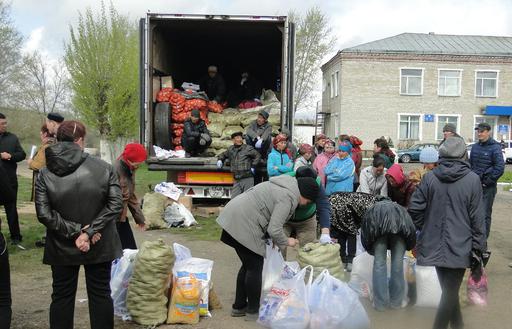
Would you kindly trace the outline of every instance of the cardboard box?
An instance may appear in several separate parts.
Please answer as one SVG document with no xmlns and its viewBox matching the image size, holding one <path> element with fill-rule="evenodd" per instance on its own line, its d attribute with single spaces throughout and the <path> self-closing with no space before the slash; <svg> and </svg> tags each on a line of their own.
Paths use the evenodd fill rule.
<svg viewBox="0 0 512 329">
<path fill-rule="evenodd" d="M 162 76 L 161 79 L 161 88 L 174 88 L 174 84 L 173 81 L 172 76 Z"/>
<path fill-rule="evenodd" d="M 161 87 L 160 77 L 156 77 L 154 76 L 152 80 L 152 101 L 155 102 L 156 102 L 156 98 L 159 91 L 160 91 Z"/>
<path fill-rule="evenodd" d="M 190 196 L 180 196 L 178 200 L 178 202 L 182 204 L 190 211 L 192 211 L 193 205 L 193 198 Z"/>
</svg>

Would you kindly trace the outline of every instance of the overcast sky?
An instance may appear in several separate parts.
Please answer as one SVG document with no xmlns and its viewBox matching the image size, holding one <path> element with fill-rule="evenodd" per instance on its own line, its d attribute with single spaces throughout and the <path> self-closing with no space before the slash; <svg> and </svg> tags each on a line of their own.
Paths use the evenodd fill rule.
<svg viewBox="0 0 512 329">
<path fill-rule="evenodd" d="M 302 12 L 315 5 L 319 6 L 328 17 L 338 41 L 336 50 L 406 32 L 453 34 L 512 36 L 512 0 L 325 0 L 321 1 L 307 0 L 294 1 L 286 0 L 229 1 L 225 0 L 216 1 L 198 0 L 112 0 L 118 12 L 130 15 L 134 20 L 143 16 L 147 11 L 171 13 L 285 15 L 291 9 Z M 97 11 L 101 5 L 101 0 L 12 0 L 12 13 L 15 24 L 25 37 L 24 50 L 39 49 L 52 58 L 57 58 L 62 55 L 64 41 L 69 37 L 69 25 L 76 25 L 78 14 L 89 7 Z"/>
</svg>

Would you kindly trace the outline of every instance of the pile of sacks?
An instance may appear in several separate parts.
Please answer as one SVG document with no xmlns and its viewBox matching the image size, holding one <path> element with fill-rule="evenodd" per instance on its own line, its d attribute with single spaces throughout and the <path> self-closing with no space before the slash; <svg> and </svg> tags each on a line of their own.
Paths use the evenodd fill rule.
<svg viewBox="0 0 512 329">
<path fill-rule="evenodd" d="M 258 323 L 268 328 L 279 329 L 335 329 L 339 328 L 352 329 L 370 329 L 370 321 L 356 293 L 345 283 L 332 276 L 327 269 L 321 271 L 313 281 L 313 267 L 308 265 L 299 271 L 297 263 L 284 261 L 277 248 L 267 246 L 266 257 L 264 262 L 262 294 Z"/>
<path fill-rule="evenodd" d="M 132 320 L 139 324 L 147 326 L 156 326 L 164 323 L 173 324 L 183 323 L 188 324 L 198 324 L 200 317 L 209 317 L 211 309 L 222 308 L 212 288 L 211 277 L 214 261 L 192 257 L 189 249 L 181 245 L 175 243 L 172 249 L 161 240 L 143 242 L 140 250 L 125 250 L 122 258 L 114 262 L 112 267 L 111 286 L 115 315 L 120 316 L 125 320 Z"/>
</svg>

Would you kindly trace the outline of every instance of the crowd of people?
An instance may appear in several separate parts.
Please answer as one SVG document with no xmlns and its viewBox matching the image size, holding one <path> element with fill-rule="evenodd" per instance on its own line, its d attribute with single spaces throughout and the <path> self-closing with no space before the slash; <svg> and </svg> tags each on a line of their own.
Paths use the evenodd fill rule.
<svg viewBox="0 0 512 329">
<path fill-rule="evenodd" d="M 286 254 L 286 247 L 302 246 L 310 242 L 339 243 L 341 259 L 347 272 L 351 272 L 356 250 L 356 238 L 360 233 L 363 246 L 375 257 L 373 270 L 374 306 L 377 311 L 402 307 L 404 288 L 402 259 L 406 251 L 415 248 L 418 265 L 435 266 L 442 290 L 442 296 L 433 328 L 462 328 L 463 322 L 458 299 L 458 293 L 465 270 L 489 254 L 487 245 L 497 181 L 505 169 L 500 144 L 491 137 L 491 127 L 483 122 L 475 128 L 479 139 L 468 158 L 464 140 L 447 124 L 444 138 L 438 149 L 431 147 L 423 149 L 420 156 L 423 167 L 406 174 L 384 138 L 374 140 L 372 164 L 363 168 L 362 141 L 355 136 L 341 135 L 333 140 L 322 134 L 315 137 L 314 145 L 304 143 L 294 147 L 288 129 L 281 129 L 275 137 L 266 112 L 262 111 L 246 131 L 234 132 L 231 136 L 233 145 L 217 159 L 218 169 L 228 165 L 235 181 L 230 200 L 216 221 L 222 228 L 221 240 L 234 249 L 241 262 L 236 282 L 235 300 L 232 306 L 232 317 L 245 316 L 246 320 L 257 320 L 262 280 L 261 276 L 265 254 L 265 239 L 269 239 Z M 145 148 L 137 143 L 127 144 L 119 158 L 110 165 L 84 152 L 86 129 L 81 122 L 65 119 L 57 113 L 50 113 L 41 130 L 41 146 L 28 163 L 34 174 L 34 196 L 37 218 L 46 228 L 46 237 L 39 242 L 45 248 L 43 262 L 51 266 L 53 283 L 50 322 L 51 328 L 72 328 L 79 267 L 84 265 L 92 328 L 113 328 L 113 309 L 109 286 L 111 262 L 122 255 L 122 249 L 137 247 L 127 216 L 129 209 L 139 229 L 145 230 L 145 219 L 135 192 L 135 172 L 147 156 Z M 7 118 L 0 112 L 0 203 L 4 205 L 12 244 L 22 244 L 16 208 L 17 178 L 15 165 L 26 157 L 17 137 L 7 131 Z M 188 154 L 199 154 L 212 140 L 197 111 L 193 111 L 185 124 L 184 145 L 189 145 Z M 9 323 L 11 318 L 8 256 L 4 237 L 0 233 L 0 323 Z M 391 278 L 387 280 L 386 259 L 387 250 L 391 250 Z"/>
</svg>

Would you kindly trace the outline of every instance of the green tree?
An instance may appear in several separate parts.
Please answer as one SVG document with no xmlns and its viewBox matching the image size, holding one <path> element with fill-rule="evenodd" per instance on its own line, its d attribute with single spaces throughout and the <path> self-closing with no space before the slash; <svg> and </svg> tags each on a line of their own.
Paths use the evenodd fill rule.
<svg viewBox="0 0 512 329">
<path fill-rule="evenodd" d="M 0 0 L 0 98 L 3 103 L 6 99 L 6 91 L 8 91 L 13 72 L 15 72 L 20 60 L 20 46 L 23 40 L 21 35 L 14 26 L 10 17 L 10 6 L 6 1 Z"/>
<path fill-rule="evenodd" d="M 126 140 L 135 136 L 138 130 L 137 114 L 138 110 L 138 40 L 137 25 L 127 17 L 118 14 L 111 3 L 108 11 L 102 2 L 101 12 L 95 15 L 89 7 L 84 13 L 79 13 L 79 19 L 77 27 L 70 26 L 70 41 L 66 44 L 65 55 L 65 62 L 70 75 L 70 83 L 73 93 L 72 103 L 79 116 L 83 118 L 86 123 L 99 131 L 102 141 L 101 147 L 110 147 L 109 153 L 101 149 L 102 156 L 108 161 L 117 155 Z"/>
<path fill-rule="evenodd" d="M 332 34 L 332 30 L 329 26 L 328 19 L 319 8 L 315 6 L 308 10 L 304 16 L 292 11 L 288 14 L 290 21 L 294 22 L 296 26 L 295 74 L 294 110 L 312 108 L 316 102 L 313 98 L 314 91 L 316 90 L 320 80 L 320 67 L 325 56 L 333 49 L 336 39 Z"/>
</svg>

